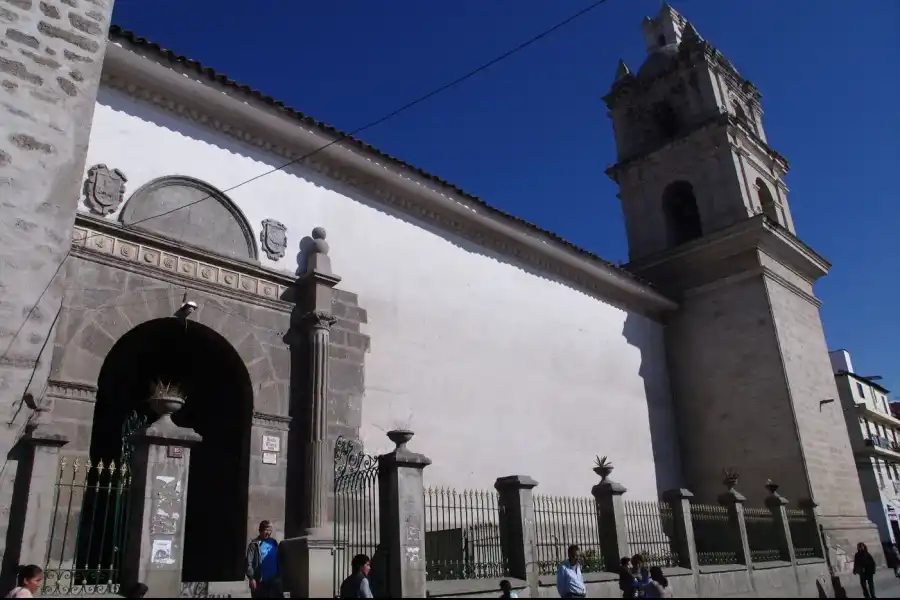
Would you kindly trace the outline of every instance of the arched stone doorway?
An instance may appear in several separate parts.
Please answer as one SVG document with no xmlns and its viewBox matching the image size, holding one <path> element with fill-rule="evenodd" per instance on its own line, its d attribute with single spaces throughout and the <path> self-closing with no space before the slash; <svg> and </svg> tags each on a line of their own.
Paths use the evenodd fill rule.
<svg viewBox="0 0 900 600">
<path fill-rule="evenodd" d="M 183 581 L 233 581 L 243 579 L 245 558 L 251 421 L 253 408 L 253 389 L 249 374 L 239 355 L 227 340 L 206 325 L 173 317 L 151 320 L 135 327 L 117 341 L 105 359 L 99 378 L 90 449 L 91 460 L 118 460 L 122 451 L 123 425 L 130 418 L 144 416 L 153 419 L 146 401 L 156 381 L 177 384 L 186 394 L 186 406 L 173 417 L 176 424 L 193 429 L 203 437 L 203 442 L 191 450 L 185 529 Z"/>
</svg>

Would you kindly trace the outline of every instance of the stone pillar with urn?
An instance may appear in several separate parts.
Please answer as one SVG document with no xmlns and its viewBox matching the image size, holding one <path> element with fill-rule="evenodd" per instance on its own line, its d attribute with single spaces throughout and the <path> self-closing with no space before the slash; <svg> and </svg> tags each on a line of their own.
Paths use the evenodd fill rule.
<svg viewBox="0 0 900 600">
<path fill-rule="evenodd" d="M 294 516 L 293 523 L 280 547 L 285 589 L 300 597 L 331 597 L 333 590 L 334 564 L 333 526 L 329 514 L 329 500 L 333 483 L 333 451 L 328 434 L 328 408 L 330 329 L 336 320 L 332 313 L 333 288 L 342 280 L 332 272 L 325 229 L 317 226 L 312 232 L 308 249 L 306 270 L 297 283 L 297 299 L 289 338 L 295 360 L 293 366 L 303 373 L 293 379 L 301 389 L 292 394 L 291 413 L 301 417 L 294 420 L 293 442 L 288 445 L 302 448 L 303 470 L 293 469 L 293 474 L 303 472 L 302 480 L 294 485 L 301 490 L 300 513 Z"/>
<path fill-rule="evenodd" d="M 601 477 L 601 481 L 592 488 L 592 494 L 595 499 L 600 546 L 603 560 L 608 569 L 618 564 L 621 557 L 628 555 L 628 534 L 625 513 L 624 495 L 627 490 L 623 485 L 610 479 L 611 474 L 614 468 L 611 462 L 605 457 L 597 457 L 594 472 Z"/>
<path fill-rule="evenodd" d="M 395 450 L 379 457 L 379 472 L 378 477 L 380 510 L 379 514 L 380 532 L 380 549 L 384 555 L 384 562 L 379 567 L 386 582 L 386 594 L 392 598 L 423 598 L 427 596 L 425 542 L 426 533 L 423 470 L 432 463 L 426 456 L 409 450 L 407 445 L 415 434 L 411 431 L 399 429 L 387 432 L 388 437 L 395 445 Z"/>
<path fill-rule="evenodd" d="M 175 598 L 181 595 L 181 579 L 185 530 L 184 517 L 186 513 L 191 447 L 203 440 L 193 429 L 177 426 L 170 418 L 186 403 L 183 394 L 173 385 L 160 382 L 148 402 L 159 417 L 155 422 L 133 433 L 134 450 L 132 461 L 131 507 L 126 524 L 127 532 L 122 567 L 123 588 L 140 581 L 149 587 L 147 596 Z"/>
</svg>

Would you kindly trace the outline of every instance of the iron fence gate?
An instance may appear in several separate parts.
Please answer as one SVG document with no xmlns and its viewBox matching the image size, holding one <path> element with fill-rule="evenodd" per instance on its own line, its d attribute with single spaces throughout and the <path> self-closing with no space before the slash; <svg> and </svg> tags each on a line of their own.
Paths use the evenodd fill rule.
<svg viewBox="0 0 900 600">
<path fill-rule="evenodd" d="M 338 596 L 340 586 L 344 579 L 351 574 L 351 561 L 355 555 L 364 554 L 370 557 L 372 564 L 370 579 L 373 590 L 383 589 L 384 583 L 378 575 L 382 572 L 377 555 L 380 540 L 379 521 L 379 492 L 378 483 L 379 457 L 369 455 L 364 452 L 361 442 L 340 437 L 336 441 L 334 451 L 334 540 L 334 595 Z"/>
<path fill-rule="evenodd" d="M 92 460 L 82 457 L 64 456 L 60 458 L 50 519 L 50 530 L 42 591 L 42 595 L 101 595 L 118 593 L 120 584 L 120 570 L 128 535 L 127 528 L 132 477 L 130 463 L 133 446 L 130 435 L 147 423 L 147 417 L 134 411 L 124 422 L 121 431 L 121 446 L 118 460 Z"/>
</svg>

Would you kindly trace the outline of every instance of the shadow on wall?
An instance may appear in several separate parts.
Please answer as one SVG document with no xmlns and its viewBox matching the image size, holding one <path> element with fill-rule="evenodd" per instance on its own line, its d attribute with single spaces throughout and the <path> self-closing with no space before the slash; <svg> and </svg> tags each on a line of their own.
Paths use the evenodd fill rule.
<svg viewBox="0 0 900 600">
<path fill-rule="evenodd" d="M 657 490 L 661 493 L 669 489 L 683 487 L 683 475 L 677 423 L 668 375 L 663 336 L 665 332 L 662 325 L 632 313 L 628 313 L 623 325 L 623 338 L 641 353 L 639 375 L 643 383 L 646 399 Z"/>
<path fill-rule="evenodd" d="M 6 591 L 15 588 L 21 554 L 28 495 L 32 476 L 33 458 L 33 453 L 28 443 L 21 438 L 13 447 L 5 458 L 7 462 L 17 465 L 14 481 L 2 564 L 0 564 L 0 591 Z"/>
<path fill-rule="evenodd" d="M 560 284 L 609 304 L 623 308 L 619 303 L 606 297 L 599 296 L 594 292 L 575 282 L 543 272 L 522 262 L 490 250 L 458 235 L 452 234 L 412 215 L 395 209 L 364 195 L 357 189 L 338 181 L 332 180 L 297 164 L 286 166 L 287 159 L 260 150 L 256 147 L 232 137 L 228 134 L 212 131 L 187 118 L 170 113 L 162 109 L 131 98 L 123 93 L 103 87 L 99 92 L 97 102 L 114 110 L 135 117 L 181 136 L 187 137 L 263 164 L 272 169 L 278 169 L 324 189 L 337 193 L 384 214 L 406 222 L 437 236 L 467 252 L 487 257 L 499 262 L 513 266 L 534 276 Z M 301 246 L 297 255 L 298 270 L 305 270 L 307 249 Z M 191 175 L 190 165 L 183 174 Z M 327 222 L 320 225 L 328 229 Z M 231 182 L 232 186 L 241 182 Z M 209 182 L 214 185 L 220 182 Z M 117 166 L 110 162 L 111 167 Z"/>
</svg>

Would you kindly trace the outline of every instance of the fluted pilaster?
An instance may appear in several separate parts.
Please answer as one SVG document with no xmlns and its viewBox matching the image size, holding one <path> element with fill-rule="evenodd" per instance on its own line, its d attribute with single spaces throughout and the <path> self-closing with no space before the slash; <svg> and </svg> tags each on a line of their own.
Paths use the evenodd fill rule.
<svg viewBox="0 0 900 600">
<path fill-rule="evenodd" d="M 311 529 L 318 529 L 328 526 L 328 513 L 327 506 L 329 489 L 331 481 L 331 456 L 327 438 L 327 413 L 328 405 L 330 328 L 336 321 L 335 317 L 326 311 L 314 311 L 303 317 L 308 330 L 309 342 L 309 382 L 310 388 L 309 407 L 310 413 L 307 446 L 308 470 L 307 526 Z"/>
</svg>

